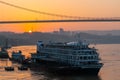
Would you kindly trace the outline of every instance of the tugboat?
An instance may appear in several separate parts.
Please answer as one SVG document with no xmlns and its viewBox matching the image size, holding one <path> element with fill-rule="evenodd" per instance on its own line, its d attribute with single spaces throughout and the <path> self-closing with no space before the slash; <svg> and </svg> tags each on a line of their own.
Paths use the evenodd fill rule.
<svg viewBox="0 0 120 80">
<path fill-rule="evenodd" d="M 76 42 L 60 43 L 51 43 L 51 42 L 47 44 L 45 44 L 41 41 L 38 41 L 37 44 L 37 53 L 35 54 L 31 54 L 31 58 L 33 62 L 39 61 L 41 63 L 49 64 L 51 65 L 47 65 L 49 70 L 49 71 L 57 73 L 73 73 L 88 74 L 92 74 L 97 75 L 99 71 L 103 65 L 104 64 L 100 63 L 99 52 L 98 54 L 97 49 L 89 47 L 89 44 L 85 42 L 80 41 Z"/>
</svg>

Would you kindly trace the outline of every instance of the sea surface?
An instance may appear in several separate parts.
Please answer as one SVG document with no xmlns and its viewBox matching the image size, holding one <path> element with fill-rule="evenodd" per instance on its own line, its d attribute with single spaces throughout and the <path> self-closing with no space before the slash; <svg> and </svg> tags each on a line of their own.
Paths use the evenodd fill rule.
<svg viewBox="0 0 120 80">
<path fill-rule="evenodd" d="M 104 64 L 103 66 L 99 72 L 98 76 L 82 75 L 65 75 L 67 76 L 63 75 L 51 75 L 51 74 L 46 72 L 46 71 L 41 69 L 37 70 L 30 70 L 30 69 L 27 71 L 20 71 L 16 68 L 21 65 L 17 63 L 14 63 L 8 60 L 0 59 L 0 80 L 120 80 L 120 44 L 100 44 L 98 45 L 94 45 L 98 50 L 101 60 L 102 64 L 103 62 Z M 28 57 L 30 57 L 30 53 L 35 53 L 36 51 L 36 46 L 32 46 L 34 45 L 30 46 L 22 46 L 12 47 L 12 48 L 8 50 L 10 57 L 12 51 L 16 51 L 21 50 L 24 55 L 26 55 L 26 59 Z M 9 71 L 5 71 L 4 68 L 6 66 L 14 66 L 15 68 L 15 70 L 10 72 Z"/>
</svg>

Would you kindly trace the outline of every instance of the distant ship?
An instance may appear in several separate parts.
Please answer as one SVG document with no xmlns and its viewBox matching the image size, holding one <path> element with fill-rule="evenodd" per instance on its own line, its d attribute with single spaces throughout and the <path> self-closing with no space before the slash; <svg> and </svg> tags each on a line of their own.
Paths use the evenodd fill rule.
<svg viewBox="0 0 120 80">
<path fill-rule="evenodd" d="M 76 72 L 74 73 L 89 74 L 96 74 L 96 76 L 103 65 L 100 61 L 99 55 L 97 51 L 98 50 L 94 48 L 90 48 L 88 43 L 80 41 L 76 42 L 61 43 L 57 43 L 49 42 L 48 44 L 44 44 L 42 41 L 38 41 L 37 44 L 37 53 L 35 54 L 31 54 L 31 57 L 32 61 L 37 62 L 35 61 L 40 61 L 41 63 L 50 64 L 49 66 L 48 64 L 48 68 L 52 71 L 60 73 L 71 73 Z M 58 65 L 60 66 L 57 66 Z"/>
</svg>

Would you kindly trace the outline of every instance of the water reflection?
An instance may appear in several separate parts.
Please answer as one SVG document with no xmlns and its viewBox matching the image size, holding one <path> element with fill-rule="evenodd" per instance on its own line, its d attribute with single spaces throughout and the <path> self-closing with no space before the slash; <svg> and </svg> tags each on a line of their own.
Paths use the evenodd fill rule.
<svg viewBox="0 0 120 80">
<path fill-rule="evenodd" d="M 44 78 L 41 80 L 101 80 L 99 76 L 95 76 L 83 75 L 53 75 L 49 73 L 39 72 L 37 72 L 31 71 L 31 76 L 32 74 L 35 78 L 36 75 L 36 78 L 40 79 L 38 78 Z"/>
<path fill-rule="evenodd" d="M 50 73 L 49 73 L 44 69 L 42 68 L 44 67 L 39 67 L 39 70 L 38 68 L 32 69 L 27 70 L 29 71 L 20 71 L 16 68 L 21 65 L 17 63 L 13 63 L 7 59 L 0 59 L 0 80 L 101 80 L 99 76 L 89 76 L 81 75 L 83 76 L 79 75 L 54 75 Z M 6 66 L 13 66 L 15 70 L 13 71 L 5 71 L 4 68 Z"/>
<path fill-rule="evenodd" d="M 10 62 L 9 59 L 0 59 L 0 67 L 11 66 L 12 64 L 11 60 Z"/>
<path fill-rule="evenodd" d="M 53 80 L 101 80 L 99 76 L 89 76 L 81 75 L 83 76 L 79 75 L 76 76 L 74 75 L 69 76 L 71 75 L 67 76 L 55 76 L 51 77 L 50 75 L 50 79 Z"/>
</svg>

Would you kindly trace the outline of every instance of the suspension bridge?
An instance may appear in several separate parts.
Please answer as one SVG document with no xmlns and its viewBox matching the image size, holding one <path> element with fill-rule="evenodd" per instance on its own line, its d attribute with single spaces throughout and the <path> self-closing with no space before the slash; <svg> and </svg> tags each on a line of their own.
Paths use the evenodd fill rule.
<svg viewBox="0 0 120 80">
<path fill-rule="evenodd" d="M 69 20 L 71 19 L 67 20 L 26 20 L 12 21 L 0 21 L 0 24 L 9 24 L 22 23 L 45 23 L 58 22 L 120 22 L 120 19 L 101 19 L 97 18 L 99 19 L 79 19 Z"/>
<path fill-rule="evenodd" d="M 10 24 L 25 23 L 50 23 L 55 22 L 53 23 L 58 22 L 120 22 L 120 17 L 116 17 L 106 18 L 98 18 L 86 17 L 72 16 L 57 14 L 51 13 L 38 11 L 36 10 L 30 9 L 16 5 L 6 2 L 2 1 L 0 1 L 0 3 L 8 6 L 16 8 L 27 11 L 35 13 L 49 16 L 56 17 L 58 18 L 54 19 L 49 19 L 43 20 L 45 19 L 41 20 L 19 20 L 5 21 L 0 21 L 0 24 Z"/>
</svg>

